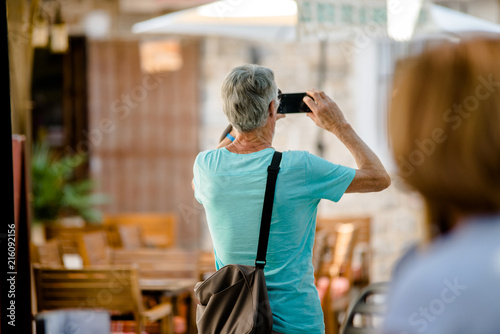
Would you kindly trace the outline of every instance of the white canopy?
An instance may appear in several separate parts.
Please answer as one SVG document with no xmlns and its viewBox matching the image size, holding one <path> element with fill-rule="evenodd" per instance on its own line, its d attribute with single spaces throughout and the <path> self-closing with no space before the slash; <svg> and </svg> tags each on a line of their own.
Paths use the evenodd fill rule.
<svg viewBox="0 0 500 334">
<path fill-rule="evenodd" d="M 446 32 L 459 35 L 463 33 L 480 32 L 496 34 L 500 34 L 500 25 L 454 10 L 444 7 L 436 5 L 431 5 L 430 12 L 433 23 L 439 31 Z"/>
<path fill-rule="evenodd" d="M 240 1 L 237 6 L 232 7 L 225 1 L 218 1 L 205 5 L 165 15 L 135 24 L 131 30 L 135 33 L 192 35 L 197 36 L 223 36 L 256 40 L 280 40 L 288 42 L 296 41 L 297 7 L 296 2 L 292 0 L 253 0 L 251 1 Z"/>
<path fill-rule="evenodd" d="M 293 42 L 298 40 L 297 31 L 297 3 L 292 0 L 248 0 L 239 2 L 223 1 L 218 1 L 205 5 L 161 16 L 141 22 L 135 24 L 132 29 L 133 33 L 148 34 L 161 34 L 203 36 L 223 36 L 261 41 L 284 42 Z M 436 34 L 443 34 L 460 35 L 475 32 L 480 32 L 500 34 L 500 26 L 496 24 L 441 6 L 431 4 L 429 10 L 431 22 L 422 29 L 415 30 L 415 36 L 420 38 L 431 37 Z"/>
</svg>

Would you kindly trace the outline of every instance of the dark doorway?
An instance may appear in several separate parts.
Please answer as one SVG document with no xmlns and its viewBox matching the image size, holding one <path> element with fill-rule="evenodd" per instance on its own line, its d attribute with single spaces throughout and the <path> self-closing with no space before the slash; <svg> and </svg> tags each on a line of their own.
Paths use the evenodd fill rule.
<svg viewBox="0 0 500 334">
<path fill-rule="evenodd" d="M 74 36 L 69 39 L 69 50 L 63 54 L 53 53 L 48 49 L 35 49 L 33 69 L 32 95 L 33 99 L 32 122 L 32 137 L 34 143 L 46 142 L 52 148 L 62 155 L 72 154 L 78 150 L 78 144 L 84 140 L 84 136 L 88 128 L 87 81 L 87 66 L 86 43 L 85 37 Z M 84 163 L 75 170 L 75 179 L 82 179 L 88 177 L 88 163 Z"/>
</svg>

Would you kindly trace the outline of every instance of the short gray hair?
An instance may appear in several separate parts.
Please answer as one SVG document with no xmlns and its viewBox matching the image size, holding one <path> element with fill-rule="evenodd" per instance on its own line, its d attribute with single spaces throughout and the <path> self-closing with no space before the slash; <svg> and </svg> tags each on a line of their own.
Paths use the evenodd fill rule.
<svg viewBox="0 0 500 334">
<path fill-rule="evenodd" d="M 278 93 L 278 89 L 274 79 L 274 72 L 269 68 L 257 65 L 249 64 L 236 67 L 230 72 L 224 81 L 222 87 L 221 92 L 223 103 L 223 110 L 232 126 L 239 132 L 249 132 L 265 125 L 267 121 L 269 104 L 274 100 L 277 107 L 279 102 L 277 97 Z"/>
</svg>

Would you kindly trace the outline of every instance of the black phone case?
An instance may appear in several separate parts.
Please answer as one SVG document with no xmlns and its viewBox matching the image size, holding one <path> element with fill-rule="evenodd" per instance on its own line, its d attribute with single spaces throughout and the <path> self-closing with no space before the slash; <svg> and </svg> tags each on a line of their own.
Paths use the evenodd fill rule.
<svg viewBox="0 0 500 334">
<path fill-rule="evenodd" d="M 312 112 L 303 100 L 304 96 L 308 96 L 307 93 L 285 93 L 281 94 L 280 105 L 278 109 L 278 113 L 282 114 L 301 113 Z"/>
</svg>

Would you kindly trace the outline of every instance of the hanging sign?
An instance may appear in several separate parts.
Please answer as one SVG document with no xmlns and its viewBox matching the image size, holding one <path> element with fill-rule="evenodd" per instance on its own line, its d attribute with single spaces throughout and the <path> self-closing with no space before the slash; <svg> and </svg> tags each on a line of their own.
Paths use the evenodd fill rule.
<svg viewBox="0 0 500 334">
<path fill-rule="evenodd" d="M 388 1 L 382 0 L 343 0 L 296 0 L 298 12 L 297 32 L 299 39 L 316 38 L 337 38 L 342 37 L 346 38 L 355 34 L 361 30 L 366 34 L 383 36 L 387 36 L 388 15 L 397 15 L 405 11 L 405 0 L 392 0 Z M 420 11 L 419 24 L 425 23 L 428 19 L 428 12 L 425 10 Z"/>
</svg>

